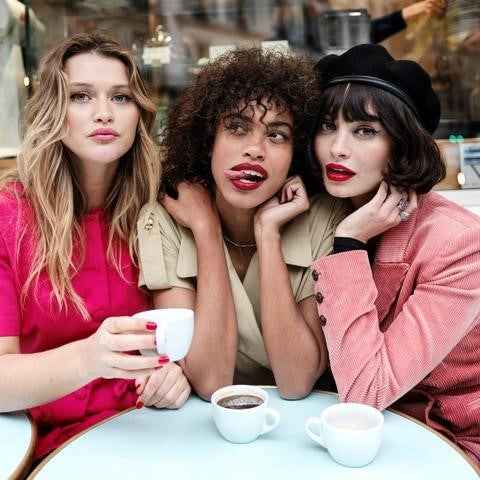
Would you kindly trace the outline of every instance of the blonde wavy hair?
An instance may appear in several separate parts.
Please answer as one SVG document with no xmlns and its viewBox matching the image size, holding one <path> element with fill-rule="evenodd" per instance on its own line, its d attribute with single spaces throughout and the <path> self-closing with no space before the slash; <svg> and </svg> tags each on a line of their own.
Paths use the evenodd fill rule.
<svg viewBox="0 0 480 480">
<path fill-rule="evenodd" d="M 151 137 L 156 111 L 132 56 L 114 40 L 102 33 L 76 34 L 64 40 L 44 57 L 39 68 L 39 86 L 25 107 L 23 118 L 24 137 L 16 169 L 2 179 L 2 187 L 12 183 L 21 184 L 22 189 L 12 188 L 16 195 L 25 197 L 31 207 L 35 222 L 33 226 L 36 244 L 36 249 L 27 280 L 22 290 L 22 305 L 29 288 L 38 281 L 41 272 L 45 268 L 52 286 L 52 296 L 58 303 L 61 309 L 67 308 L 67 300 L 71 300 L 85 320 L 89 318 L 83 299 L 76 292 L 72 285 L 72 278 L 77 272 L 85 257 L 85 240 L 81 225 L 82 216 L 87 212 L 87 200 L 80 184 L 74 164 L 62 140 L 67 134 L 66 117 L 70 94 L 68 81 L 64 68 L 67 60 L 73 56 L 82 53 L 90 53 L 118 59 L 125 65 L 133 98 L 139 108 L 140 116 L 133 145 L 120 161 L 104 206 L 109 225 L 108 259 L 121 275 L 120 242 L 126 242 L 133 262 L 137 257 L 136 234 L 136 222 L 139 211 L 143 204 L 154 201 L 157 195 L 160 176 L 160 163 L 157 149 Z M 25 226 L 21 234 L 22 238 L 30 226 Z"/>
</svg>

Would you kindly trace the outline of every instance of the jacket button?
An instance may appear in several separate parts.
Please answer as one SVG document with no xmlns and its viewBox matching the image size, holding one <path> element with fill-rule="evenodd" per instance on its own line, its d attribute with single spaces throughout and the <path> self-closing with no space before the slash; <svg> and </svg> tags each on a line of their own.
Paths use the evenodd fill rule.
<svg viewBox="0 0 480 480">
<path fill-rule="evenodd" d="M 319 292 L 318 291 L 315 295 L 315 298 L 318 303 L 322 303 L 324 298 L 324 296 Z"/>
<path fill-rule="evenodd" d="M 313 280 L 316 281 L 318 280 L 319 276 L 318 272 L 315 270 L 313 270 L 312 273 Z"/>
<path fill-rule="evenodd" d="M 327 321 L 326 317 L 324 315 L 320 315 L 319 318 L 319 322 L 321 326 L 325 326 Z"/>
</svg>

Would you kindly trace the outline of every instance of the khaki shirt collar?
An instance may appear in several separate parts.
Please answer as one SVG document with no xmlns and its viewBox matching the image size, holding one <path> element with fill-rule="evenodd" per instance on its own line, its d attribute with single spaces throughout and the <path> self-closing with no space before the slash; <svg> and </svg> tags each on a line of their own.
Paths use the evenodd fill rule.
<svg viewBox="0 0 480 480">
<path fill-rule="evenodd" d="M 281 246 L 286 264 L 294 266 L 308 268 L 313 261 L 311 250 L 309 225 L 307 211 L 287 224 L 283 229 L 281 235 Z M 182 234 L 177 265 L 177 273 L 178 277 L 182 278 L 197 277 L 197 262 L 195 242 L 192 234 L 190 230 L 180 226 Z"/>
</svg>

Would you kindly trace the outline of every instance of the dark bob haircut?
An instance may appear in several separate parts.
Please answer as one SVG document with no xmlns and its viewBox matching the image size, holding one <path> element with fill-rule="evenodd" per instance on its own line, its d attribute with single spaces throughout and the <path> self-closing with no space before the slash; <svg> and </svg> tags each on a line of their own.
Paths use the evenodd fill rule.
<svg viewBox="0 0 480 480">
<path fill-rule="evenodd" d="M 215 185 L 211 172 L 211 162 L 210 155 L 218 126 L 228 112 L 236 112 L 253 116 L 253 109 L 248 105 L 254 102 L 261 106 L 266 114 L 268 109 L 275 107 L 282 111 L 287 111 L 293 116 L 293 158 L 289 174 L 300 174 L 307 185 L 312 179 L 306 160 L 306 149 L 313 127 L 315 118 L 314 99 L 319 95 L 312 62 L 307 59 L 271 50 L 263 51 L 257 47 L 229 52 L 208 63 L 199 74 L 192 85 L 183 92 L 169 114 L 162 144 L 163 168 L 161 192 L 169 191 L 182 181 L 199 182 L 210 188 Z"/>
<path fill-rule="evenodd" d="M 341 112 L 346 121 L 379 121 L 390 136 L 391 146 L 390 158 L 384 177 L 387 182 L 395 186 L 414 189 L 417 193 L 425 193 L 431 190 L 435 184 L 442 180 L 446 174 L 446 168 L 439 149 L 431 134 L 426 131 L 419 122 L 410 108 L 402 101 L 387 91 L 373 86 L 360 84 L 349 83 L 329 87 L 320 96 L 317 108 L 317 118 L 315 130 L 319 129 L 322 121 L 336 119 Z M 316 175 L 319 175 L 318 164 L 313 155 L 313 146 L 310 145 L 310 161 Z"/>
</svg>

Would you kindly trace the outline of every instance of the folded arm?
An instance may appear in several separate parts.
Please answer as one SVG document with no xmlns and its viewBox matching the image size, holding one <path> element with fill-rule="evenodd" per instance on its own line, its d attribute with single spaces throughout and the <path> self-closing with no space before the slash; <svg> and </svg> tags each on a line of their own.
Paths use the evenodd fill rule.
<svg viewBox="0 0 480 480">
<path fill-rule="evenodd" d="M 366 252 L 362 251 L 345 252 L 320 259 L 313 263 L 312 267 L 319 275 L 314 289 L 324 296 L 318 312 L 326 317 L 324 330 L 333 374 L 342 400 L 368 403 L 382 409 L 387 407 L 423 380 L 451 351 L 479 320 L 480 310 L 480 291 L 479 274 L 480 268 L 479 233 L 468 229 L 446 244 L 437 245 L 438 251 L 432 251 L 432 257 L 421 265 L 413 291 L 385 332 L 380 331 L 378 314 L 375 304 L 377 290 Z M 401 285 L 392 285 L 392 289 L 400 289 Z"/>
<path fill-rule="evenodd" d="M 197 393 L 206 400 L 210 400 L 211 394 L 220 387 L 232 384 L 238 346 L 238 330 L 235 310 L 228 272 L 220 223 L 210 194 L 201 186 L 196 184 L 179 184 L 178 189 L 178 201 L 166 196 L 162 202 L 166 210 L 183 225 L 191 230 L 195 241 L 197 260 L 197 274 L 196 291 L 179 288 L 164 289 L 154 292 L 154 303 L 155 307 L 182 306 L 193 309 L 195 313 L 195 327 L 193 341 L 187 357 L 180 363 L 188 379 Z"/>
</svg>

